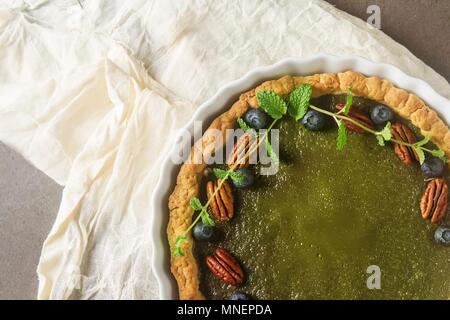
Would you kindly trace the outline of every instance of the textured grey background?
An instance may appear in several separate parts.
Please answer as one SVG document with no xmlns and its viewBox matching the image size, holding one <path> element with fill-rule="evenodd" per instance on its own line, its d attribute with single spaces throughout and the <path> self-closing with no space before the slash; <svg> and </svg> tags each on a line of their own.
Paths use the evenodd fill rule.
<svg viewBox="0 0 450 320">
<path fill-rule="evenodd" d="M 366 21 L 369 14 L 366 13 L 368 6 L 373 5 L 378 5 L 381 10 L 381 26 L 383 31 L 395 40 L 405 46 L 413 53 L 443 76 L 449 81 L 450 77 L 450 0 L 325 0 L 338 8 L 362 19 Z"/>
<path fill-rule="evenodd" d="M 20 155 L 0 143 L 0 299 L 34 299 L 37 292 L 37 284 L 36 269 L 42 244 L 51 227 L 57 212 L 63 189 L 25 161 Z M 449 44 L 450 36 L 448 32 L 450 28 L 450 1 L 445 0 L 327 0 L 339 8 L 367 21 L 368 14 L 366 12 L 368 6 L 375 4 L 380 6 L 382 29 L 395 40 L 409 48 L 412 52 L 440 73 L 450 81 L 450 48 Z"/>
</svg>

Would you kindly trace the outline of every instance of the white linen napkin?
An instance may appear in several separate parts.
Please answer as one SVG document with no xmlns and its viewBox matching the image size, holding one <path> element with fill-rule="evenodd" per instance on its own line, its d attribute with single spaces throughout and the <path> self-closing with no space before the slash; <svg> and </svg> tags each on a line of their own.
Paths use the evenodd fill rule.
<svg viewBox="0 0 450 320">
<path fill-rule="evenodd" d="M 400 45 L 378 30 L 320 0 L 263 1 L 259 0 L 233 1 L 128 0 L 74 1 L 13 1 L 0 4 L 0 140 L 19 152 L 34 165 L 64 187 L 60 208 L 54 225 L 44 244 L 38 269 L 40 299 L 158 299 L 157 285 L 151 269 L 150 215 L 150 199 L 159 175 L 159 163 L 177 131 L 189 118 L 195 109 L 223 85 L 258 66 L 270 64 L 287 57 L 307 57 L 319 52 L 362 56 L 374 61 L 394 64 L 407 73 L 425 80 L 444 96 L 450 97 L 450 86 L 443 78 Z"/>
</svg>

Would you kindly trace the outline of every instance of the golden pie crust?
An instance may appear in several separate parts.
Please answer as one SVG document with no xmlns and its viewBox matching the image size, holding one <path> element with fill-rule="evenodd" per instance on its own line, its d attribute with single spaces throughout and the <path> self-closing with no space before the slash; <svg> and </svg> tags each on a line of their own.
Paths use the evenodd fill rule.
<svg viewBox="0 0 450 320">
<path fill-rule="evenodd" d="M 242 116 L 248 109 L 257 107 L 256 91 L 270 90 L 282 96 L 286 96 L 297 87 L 305 83 L 312 84 L 314 97 L 330 94 L 344 94 L 350 87 L 354 95 L 367 98 L 389 106 L 400 116 L 411 121 L 413 125 L 420 129 L 422 134 L 428 136 L 450 159 L 450 131 L 446 124 L 440 119 L 437 113 L 424 103 L 419 97 L 404 90 L 397 88 L 389 81 L 374 77 L 367 77 L 359 73 L 351 71 L 335 74 L 327 73 L 301 77 L 285 76 L 277 80 L 266 81 L 257 87 L 240 95 L 239 100 L 234 103 L 230 109 L 219 116 L 211 123 L 209 129 L 217 129 L 221 131 L 226 142 L 225 130 L 235 128 L 237 118 Z M 198 152 L 194 153 L 195 148 L 201 146 L 205 149 L 212 146 L 218 150 L 222 146 L 217 146 L 211 135 L 204 134 L 202 138 L 193 145 L 189 159 L 182 165 L 178 175 L 175 188 L 169 198 L 169 207 L 170 215 L 167 232 L 170 248 L 173 248 L 175 238 L 186 230 L 191 223 L 194 212 L 190 205 L 190 198 L 198 195 L 204 169 L 207 167 L 205 155 L 200 162 L 193 161 Z M 189 241 L 182 246 L 185 255 L 181 257 L 171 256 L 171 271 L 177 281 L 180 299 L 205 299 L 199 288 L 199 268 L 192 251 L 193 240 L 190 233 L 188 237 Z"/>
</svg>

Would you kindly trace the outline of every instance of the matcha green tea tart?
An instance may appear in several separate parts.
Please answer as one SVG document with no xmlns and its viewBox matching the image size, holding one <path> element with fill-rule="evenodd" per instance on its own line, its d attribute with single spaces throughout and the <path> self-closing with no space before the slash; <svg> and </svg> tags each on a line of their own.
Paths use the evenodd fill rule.
<svg viewBox="0 0 450 320">
<path fill-rule="evenodd" d="M 171 270 L 177 282 L 181 299 L 418 299 L 448 299 L 450 295 L 450 230 L 447 212 L 448 190 L 447 158 L 450 154 L 450 131 L 437 114 L 416 96 L 394 86 L 388 81 L 349 71 L 336 74 L 319 74 L 302 77 L 286 76 L 277 80 L 268 81 L 242 95 L 229 109 L 214 120 L 202 138 L 194 144 L 188 160 L 181 166 L 175 187 L 169 199 L 170 218 L 167 233 L 171 251 Z M 243 132 L 233 144 L 225 164 L 211 163 L 209 157 L 225 149 L 224 144 L 218 145 L 208 132 L 213 129 L 219 130 L 227 142 L 227 129 L 237 129 Z M 250 161 L 261 149 L 278 169 L 275 174 L 261 174 L 268 164 Z M 278 149 L 271 145 L 274 129 L 278 135 Z M 197 150 L 211 150 L 215 151 L 198 155 Z"/>
</svg>

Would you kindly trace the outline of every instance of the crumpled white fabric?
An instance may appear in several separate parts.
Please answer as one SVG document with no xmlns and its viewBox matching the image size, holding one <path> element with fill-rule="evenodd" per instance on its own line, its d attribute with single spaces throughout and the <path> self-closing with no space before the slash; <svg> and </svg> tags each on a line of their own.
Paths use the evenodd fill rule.
<svg viewBox="0 0 450 320">
<path fill-rule="evenodd" d="M 306 57 L 319 52 L 360 55 L 372 60 L 394 64 L 407 73 L 425 80 L 444 96 L 450 97 L 450 86 L 444 79 L 405 49 L 378 30 L 320 0 L 246 1 L 117 0 L 87 1 L 66 0 L 48 1 L 13 1 L 1 1 L 0 13 L 0 140 L 19 152 L 34 165 L 64 187 L 61 205 L 54 225 L 44 244 L 38 270 L 40 299 L 158 299 L 158 288 L 151 269 L 150 215 L 159 213 L 150 211 L 150 198 L 159 177 L 159 163 L 177 131 L 189 118 L 195 109 L 227 82 L 237 78 L 257 66 L 270 64 L 287 57 Z"/>
</svg>

